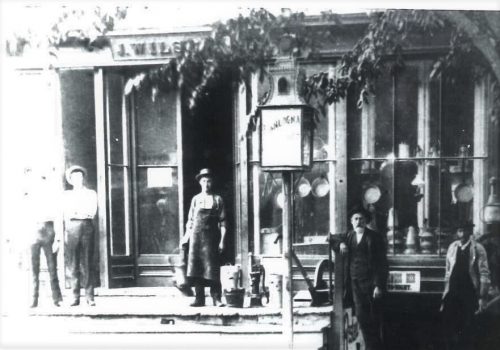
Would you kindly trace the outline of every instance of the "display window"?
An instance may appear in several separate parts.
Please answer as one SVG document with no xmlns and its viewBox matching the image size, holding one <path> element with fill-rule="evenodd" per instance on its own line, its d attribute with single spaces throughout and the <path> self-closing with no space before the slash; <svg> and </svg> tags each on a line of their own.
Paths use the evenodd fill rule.
<svg viewBox="0 0 500 350">
<path fill-rule="evenodd" d="M 480 176 L 484 171 L 488 156 L 481 137 L 485 124 L 475 118 L 474 102 L 475 88 L 474 79 L 465 73 L 455 78 L 443 76 L 430 81 L 429 74 L 431 65 L 427 62 L 409 62 L 403 69 L 387 69 L 377 81 L 374 96 L 370 97 L 361 110 L 356 107 L 355 92 L 348 99 L 347 117 L 348 131 L 348 208 L 360 203 L 373 213 L 373 220 L 368 224 L 372 229 L 385 233 L 389 254 L 404 254 L 445 255 L 449 244 L 454 240 L 457 225 L 464 221 L 471 221 L 477 224 L 482 203 L 477 194 L 483 193 L 484 179 Z"/>
</svg>

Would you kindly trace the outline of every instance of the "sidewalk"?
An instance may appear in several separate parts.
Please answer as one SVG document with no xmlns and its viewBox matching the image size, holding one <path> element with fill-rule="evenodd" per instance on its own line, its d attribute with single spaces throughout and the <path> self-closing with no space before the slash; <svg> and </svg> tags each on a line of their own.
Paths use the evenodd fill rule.
<svg viewBox="0 0 500 350">
<path fill-rule="evenodd" d="M 193 297 L 183 297 L 176 288 L 130 288 L 126 289 L 96 290 L 96 307 L 87 306 L 83 297 L 81 306 L 69 307 L 70 298 L 66 297 L 61 307 L 54 307 L 49 296 L 41 297 L 39 308 L 31 309 L 26 306 L 14 312 L 3 314 L 1 320 L 2 344 L 26 347 L 42 345 L 49 348 L 74 346 L 100 348 L 112 346 L 132 348 L 148 346 L 165 348 L 210 349 L 256 349 L 283 349 L 287 346 L 282 334 L 281 309 L 273 307 L 241 308 L 208 306 L 197 308 L 189 307 Z M 322 307 L 296 307 L 295 312 L 295 324 L 294 329 L 297 349 L 316 349 L 322 345 L 322 328 L 329 325 L 331 306 Z"/>
</svg>

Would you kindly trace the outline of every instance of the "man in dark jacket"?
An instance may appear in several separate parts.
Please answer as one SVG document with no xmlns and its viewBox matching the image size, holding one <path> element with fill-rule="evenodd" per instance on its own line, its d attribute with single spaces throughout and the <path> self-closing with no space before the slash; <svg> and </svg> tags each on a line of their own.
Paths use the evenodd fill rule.
<svg viewBox="0 0 500 350">
<path fill-rule="evenodd" d="M 340 252 L 345 258 L 344 268 L 346 295 L 348 299 L 344 301 L 349 303 L 351 295 L 353 300 L 356 313 L 365 342 L 367 350 L 382 349 L 381 324 L 382 317 L 381 312 L 381 300 L 386 287 L 388 268 L 385 242 L 379 233 L 366 228 L 367 223 L 371 220 L 371 214 L 362 207 L 357 207 L 351 211 L 349 216 L 353 229 L 346 234 L 333 235 L 333 249 Z"/>
</svg>

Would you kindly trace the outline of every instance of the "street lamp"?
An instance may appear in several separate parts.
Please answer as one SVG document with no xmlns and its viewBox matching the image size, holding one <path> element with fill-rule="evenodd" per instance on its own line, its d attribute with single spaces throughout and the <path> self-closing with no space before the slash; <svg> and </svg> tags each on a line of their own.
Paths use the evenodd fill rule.
<svg viewBox="0 0 500 350">
<path fill-rule="evenodd" d="M 311 168 L 312 160 L 313 131 L 314 127 L 313 116 L 313 109 L 303 101 L 298 92 L 297 85 L 301 77 L 294 60 L 290 58 L 278 58 L 275 65 L 269 69 L 271 80 L 270 96 L 267 104 L 258 106 L 260 113 L 260 153 L 261 167 L 263 171 L 280 171 L 282 175 L 282 193 L 284 193 L 282 234 L 283 256 L 283 309 L 282 313 L 283 334 L 289 342 L 289 347 L 293 349 L 293 305 L 292 282 L 292 259 L 294 255 L 292 243 L 293 219 L 293 203 L 292 172 L 297 171 L 302 172 Z"/>
<path fill-rule="evenodd" d="M 261 118 L 261 145 L 260 149 L 261 155 L 261 166 L 264 171 L 302 171 L 310 169 L 312 165 L 312 149 L 314 124 L 313 119 L 313 108 L 304 102 L 297 91 L 297 85 L 300 78 L 294 59 L 282 58 L 277 60 L 276 65 L 270 68 L 271 84 L 270 96 L 267 104 L 259 106 Z"/>
</svg>

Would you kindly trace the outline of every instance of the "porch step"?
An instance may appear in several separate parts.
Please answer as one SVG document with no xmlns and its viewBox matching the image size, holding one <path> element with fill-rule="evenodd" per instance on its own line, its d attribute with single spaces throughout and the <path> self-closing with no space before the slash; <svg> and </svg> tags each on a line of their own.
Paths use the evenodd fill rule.
<svg viewBox="0 0 500 350">
<path fill-rule="evenodd" d="M 2 322 L 2 329 L 5 335 L 2 337 L 3 345 L 31 348 L 39 348 L 45 346 L 51 348 L 103 348 L 107 347 L 118 348 L 138 348 L 151 347 L 169 349 L 288 349 L 287 339 L 282 335 L 280 326 L 206 326 L 193 324 L 189 326 L 173 325 L 140 325 L 134 322 L 129 322 L 127 327 L 109 326 L 109 324 L 91 322 L 93 323 L 73 332 L 67 330 L 75 327 L 74 320 L 65 320 L 54 318 L 39 319 L 31 317 L 29 320 Z M 315 350 L 324 347 L 324 336 L 322 332 L 294 330 L 294 349 Z M 26 330 L 29 330 L 30 336 L 26 336 Z M 106 326 L 107 330 L 103 330 L 102 326 Z"/>
<path fill-rule="evenodd" d="M 164 295 L 147 296 L 111 295 L 110 291 L 101 291 L 95 299 L 97 306 L 91 307 L 84 304 L 76 307 L 67 306 L 69 299 L 59 308 L 52 306 L 48 297 L 40 301 L 40 307 L 33 309 L 25 309 L 25 313 L 20 312 L 2 317 L 2 330 L 8 333 L 22 335 L 25 329 L 30 329 L 30 336 L 17 339 L 25 342 L 36 341 L 38 347 L 46 341 L 55 346 L 64 340 L 71 344 L 81 346 L 89 341 L 101 340 L 97 345 L 102 346 L 112 339 L 119 342 L 130 339 L 132 343 L 136 341 L 136 337 L 130 338 L 133 334 L 148 345 L 157 340 L 169 344 L 177 340 L 183 349 L 196 341 L 201 341 L 205 348 L 221 349 L 226 348 L 261 348 L 286 349 L 287 344 L 282 332 L 282 316 L 281 309 L 269 307 L 241 308 L 207 306 L 199 308 L 188 307 L 193 298 Z M 323 329 L 329 325 L 331 311 L 331 307 L 297 307 L 294 311 L 294 349 L 315 350 L 324 345 Z M 156 291 L 137 290 L 135 294 L 151 295 Z M 135 292 L 130 290 L 123 290 L 123 294 Z M 191 348 L 201 348 L 193 344 Z"/>
<path fill-rule="evenodd" d="M 219 307 L 209 306 L 195 308 L 188 306 L 195 298 L 176 298 L 155 296 L 157 297 L 95 297 L 97 306 L 91 307 L 84 305 L 73 307 L 65 305 L 59 308 L 51 306 L 49 300 L 43 302 L 48 305 L 28 310 L 27 315 L 34 317 L 45 317 L 66 319 L 112 321 L 117 322 L 123 320 L 135 320 L 139 325 L 142 321 L 147 324 L 160 323 L 179 325 L 193 323 L 198 325 L 219 326 L 256 325 L 280 326 L 282 322 L 281 309 L 268 306 L 248 308 Z M 295 323 L 296 327 L 307 327 L 313 324 L 318 330 L 329 323 L 330 306 L 322 307 L 297 307 L 294 311 Z"/>
</svg>

